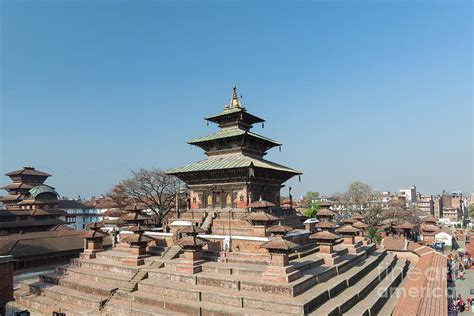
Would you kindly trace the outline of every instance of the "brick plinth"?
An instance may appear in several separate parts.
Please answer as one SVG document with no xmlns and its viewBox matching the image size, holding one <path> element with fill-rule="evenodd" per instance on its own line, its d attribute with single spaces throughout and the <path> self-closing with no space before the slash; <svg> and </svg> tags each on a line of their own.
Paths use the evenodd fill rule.
<svg viewBox="0 0 474 316">
<path fill-rule="evenodd" d="M 132 266 L 139 266 L 144 264 L 144 259 L 150 256 L 148 255 L 144 255 L 136 256 L 132 255 L 130 256 L 125 258 L 121 260 L 121 263 L 125 265 Z"/>
<path fill-rule="evenodd" d="M 264 280 L 282 283 L 288 283 L 293 281 L 301 277 L 299 270 L 295 270 L 292 266 L 281 267 L 277 266 L 269 266 L 266 271 L 262 275 Z"/>
<path fill-rule="evenodd" d="M 362 241 L 358 241 L 351 245 L 347 245 L 346 243 L 347 249 L 349 254 L 355 254 L 359 253 L 363 250 L 362 245 L 363 245 Z"/>
<path fill-rule="evenodd" d="M 202 271 L 202 265 L 205 261 L 202 258 L 202 249 L 185 249 L 182 257 L 182 261 L 178 264 L 175 267 L 176 272 L 186 273 L 189 274 L 193 274 L 198 273 Z"/>
<path fill-rule="evenodd" d="M 334 252 L 333 249 L 333 245 L 331 244 L 320 244 L 319 247 L 319 253 L 324 254 L 332 254 Z"/>
<path fill-rule="evenodd" d="M 353 236 L 343 236 L 343 244 L 348 245 L 353 245 L 355 242 L 355 237 Z"/>
</svg>

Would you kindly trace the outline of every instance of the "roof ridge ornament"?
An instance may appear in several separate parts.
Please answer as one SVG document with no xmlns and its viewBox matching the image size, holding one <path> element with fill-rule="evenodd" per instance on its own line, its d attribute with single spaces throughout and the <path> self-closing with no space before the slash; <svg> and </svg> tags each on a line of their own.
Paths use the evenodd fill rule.
<svg viewBox="0 0 474 316">
<path fill-rule="evenodd" d="M 238 97 L 236 85 L 234 83 L 233 87 L 233 91 L 231 101 L 228 107 L 229 108 L 243 108 Z"/>
</svg>

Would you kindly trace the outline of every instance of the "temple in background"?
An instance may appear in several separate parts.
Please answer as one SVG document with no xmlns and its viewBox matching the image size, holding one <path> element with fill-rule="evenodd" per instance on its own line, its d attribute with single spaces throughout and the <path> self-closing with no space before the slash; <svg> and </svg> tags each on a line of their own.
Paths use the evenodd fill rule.
<svg viewBox="0 0 474 316">
<path fill-rule="evenodd" d="M 14 267 L 15 271 L 24 270 L 63 263 L 67 263 L 72 257 L 77 257 L 83 248 L 82 231 L 73 230 L 65 225 L 66 223 L 59 218 L 67 215 L 60 207 L 59 195 L 54 188 L 44 183 L 51 175 L 31 167 L 26 167 L 6 174 L 13 182 L 1 188 L 9 193 L 0 198 L 4 205 L 4 209 L 0 209 L 0 256 L 12 255 L 15 260 Z"/>
</svg>

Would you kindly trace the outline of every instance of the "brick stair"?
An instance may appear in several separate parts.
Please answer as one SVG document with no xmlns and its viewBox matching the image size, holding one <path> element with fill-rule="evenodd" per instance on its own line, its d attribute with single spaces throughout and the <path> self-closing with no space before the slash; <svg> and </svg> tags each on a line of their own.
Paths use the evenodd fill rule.
<svg viewBox="0 0 474 316">
<path fill-rule="evenodd" d="M 302 294 L 295 298 L 304 302 L 304 310 L 307 312 L 311 311 L 336 296 L 347 288 L 355 284 L 379 264 L 385 257 L 387 253 L 386 251 L 376 251 L 369 255 L 367 259 L 354 264 L 352 268 L 333 277 L 326 281 L 322 281 Z"/>
<path fill-rule="evenodd" d="M 392 292 L 401 282 L 408 270 L 410 262 L 405 259 L 399 259 L 392 270 L 374 289 L 371 293 L 364 298 L 347 312 L 343 315 L 356 315 L 373 316 L 378 315 L 380 311 L 388 300 L 392 294 Z"/>
<path fill-rule="evenodd" d="M 364 282 L 358 282 L 346 288 L 342 291 L 338 291 L 335 297 L 332 297 L 324 303 L 316 308 L 310 315 L 328 315 L 330 316 L 341 315 L 346 312 L 363 298 L 373 291 L 376 286 L 380 283 L 396 264 L 397 260 L 396 255 L 388 254 L 383 259 L 374 269 L 364 276 Z"/>
<path fill-rule="evenodd" d="M 115 316 L 119 315 L 138 316 L 182 316 L 186 314 L 176 312 L 156 307 L 158 306 L 152 306 L 131 301 L 131 300 L 119 298 L 112 298 L 109 302 L 104 310 L 102 311 L 101 316 Z"/>
<path fill-rule="evenodd" d="M 98 282 L 105 284 L 116 285 L 120 287 L 126 284 L 130 280 L 131 274 L 125 274 L 108 272 L 99 270 L 95 270 L 83 267 L 72 267 L 63 272 L 75 279 L 79 279 L 92 281 L 97 283 Z"/>
<path fill-rule="evenodd" d="M 180 253 L 182 249 L 181 246 L 177 245 L 174 245 L 170 247 L 162 254 L 161 259 L 164 260 L 171 260 L 177 257 Z"/>
<path fill-rule="evenodd" d="M 68 316 L 84 316 L 88 315 L 93 316 L 100 315 L 100 312 L 97 312 L 94 308 L 90 308 L 82 307 L 78 308 L 78 306 L 64 302 L 58 301 L 48 297 L 42 296 L 38 296 L 34 294 L 30 293 L 16 297 L 17 302 L 30 311 L 31 315 L 52 315 L 53 312 L 60 312 L 64 313 Z"/>
</svg>

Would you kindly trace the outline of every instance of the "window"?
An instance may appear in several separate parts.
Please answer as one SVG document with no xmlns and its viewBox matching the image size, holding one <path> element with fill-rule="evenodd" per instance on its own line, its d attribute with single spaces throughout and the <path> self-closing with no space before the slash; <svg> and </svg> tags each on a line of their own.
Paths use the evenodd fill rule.
<svg viewBox="0 0 474 316">
<path fill-rule="evenodd" d="M 226 207 L 232 207 L 232 199 L 231 194 L 227 194 L 226 196 L 226 200 L 225 201 Z"/>
<path fill-rule="evenodd" d="M 212 207 L 212 197 L 213 196 L 209 195 L 207 197 L 207 207 Z"/>
</svg>

